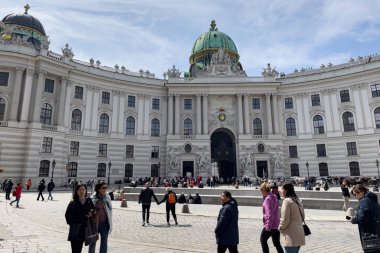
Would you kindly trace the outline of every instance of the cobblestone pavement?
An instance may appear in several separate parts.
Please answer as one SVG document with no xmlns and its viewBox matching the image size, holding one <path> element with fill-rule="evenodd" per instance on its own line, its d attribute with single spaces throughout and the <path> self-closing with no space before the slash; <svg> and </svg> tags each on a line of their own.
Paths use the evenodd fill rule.
<svg viewBox="0 0 380 253">
<path fill-rule="evenodd" d="M 109 239 L 109 252 L 216 252 L 215 238 L 213 233 L 216 221 L 217 207 L 207 205 L 189 206 L 193 213 L 189 215 L 179 214 L 178 219 L 180 225 L 167 227 L 164 213 L 164 205 L 157 206 L 153 203 L 150 221 L 152 225 L 141 227 L 141 213 L 137 204 L 128 202 L 129 208 L 120 208 L 120 202 L 114 202 L 114 229 Z M 11 207 L 4 198 L 4 194 L 0 194 L 0 253 L 33 252 L 61 253 L 70 252 L 70 246 L 67 240 L 68 227 L 65 222 L 64 215 L 66 207 L 70 199 L 70 193 L 54 193 L 54 201 L 36 201 L 36 193 L 23 193 L 20 204 L 21 208 Z M 307 222 L 313 232 L 306 240 L 306 246 L 302 247 L 301 252 L 327 252 L 356 253 L 361 252 L 360 242 L 356 225 L 352 225 L 345 221 L 319 221 L 314 219 Z M 240 238 L 239 251 L 248 253 L 261 252 L 261 248 L 259 240 L 262 224 L 261 219 L 253 218 L 240 218 L 239 223 Z M 260 217 L 260 215 L 248 215 L 248 212 L 261 212 L 260 208 L 241 207 L 241 217 Z M 271 241 L 269 240 L 271 252 L 275 252 Z M 310 210 L 306 210 L 309 216 L 314 213 Z M 182 209 L 177 205 L 177 214 Z M 82 252 L 87 252 L 86 246 Z"/>
</svg>

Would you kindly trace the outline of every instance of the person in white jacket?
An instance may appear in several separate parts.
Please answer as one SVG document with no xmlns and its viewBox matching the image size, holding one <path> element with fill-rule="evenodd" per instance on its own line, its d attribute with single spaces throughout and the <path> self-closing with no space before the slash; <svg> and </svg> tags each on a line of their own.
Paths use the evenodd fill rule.
<svg viewBox="0 0 380 253">
<path fill-rule="evenodd" d="M 98 231 L 100 235 L 100 248 L 99 253 L 107 253 L 107 248 L 108 236 L 112 229 L 112 205 L 110 196 L 107 193 L 107 185 L 103 182 L 99 182 L 95 187 L 95 192 L 92 198 L 93 203 L 95 207 L 95 210 L 98 216 Z M 96 243 L 92 243 L 94 244 L 89 245 L 89 253 L 95 253 Z"/>
</svg>

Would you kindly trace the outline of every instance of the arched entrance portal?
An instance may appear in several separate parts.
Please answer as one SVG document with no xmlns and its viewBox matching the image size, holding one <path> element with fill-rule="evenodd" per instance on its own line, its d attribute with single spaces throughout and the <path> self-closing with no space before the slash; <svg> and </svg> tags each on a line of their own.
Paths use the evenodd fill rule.
<svg viewBox="0 0 380 253">
<path fill-rule="evenodd" d="M 212 172 L 214 175 L 219 173 L 219 177 L 223 177 L 225 180 L 229 177 L 236 177 L 237 174 L 236 169 L 236 154 L 235 139 L 233 134 L 230 130 L 223 128 L 216 130 L 211 136 L 211 160 L 213 165 L 212 168 Z"/>
</svg>

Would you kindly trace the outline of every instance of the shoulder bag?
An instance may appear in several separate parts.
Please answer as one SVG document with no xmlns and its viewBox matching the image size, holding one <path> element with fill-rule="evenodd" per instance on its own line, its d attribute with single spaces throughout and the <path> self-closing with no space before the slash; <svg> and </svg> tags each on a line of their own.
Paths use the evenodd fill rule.
<svg viewBox="0 0 380 253">
<path fill-rule="evenodd" d="M 311 234 L 311 232 L 308 226 L 305 222 L 304 218 L 300 209 L 300 205 L 299 207 L 298 203 L 296 203 L 298 207 L 300 214 L 302 218 L 303 224 L 303 228 L 305 236 L 307 236 Z"/>
</svg>

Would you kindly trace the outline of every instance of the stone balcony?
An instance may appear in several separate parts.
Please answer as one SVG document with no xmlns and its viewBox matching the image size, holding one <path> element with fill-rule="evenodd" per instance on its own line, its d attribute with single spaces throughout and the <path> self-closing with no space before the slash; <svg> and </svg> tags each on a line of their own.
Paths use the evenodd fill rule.
<svg viewBox="0 0 380 253">
<path fill-rule="evenodd" d="M 168 83 L 254 83 L 270 83 L 277 82 L 275 78 L 264 77 L 260 76 L 261 77 L 208 77 L 188 78 L 170 78 L 168 79 Z"/>
<path fill-rule="evenodd" d="M 8 127 L 8 121 L 0 121 L 0 127 Z"/>
<path fill-rule="evenodd" d="M 57 126 L 42 124 L 41 127 L 42 130 L 53 131 L 57 131 Z"/>
<path fill-rule="evenodd" d="M 83 135 L 83 130 L 80 130 L 70 129 L 69 133 L 70 131 L 70 134 L 79 135 Z"/>
</svg>

